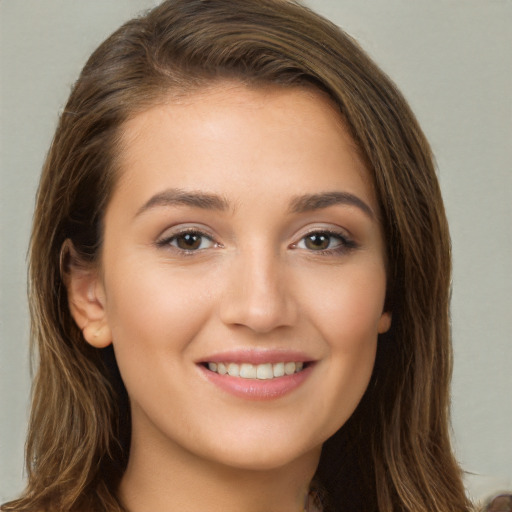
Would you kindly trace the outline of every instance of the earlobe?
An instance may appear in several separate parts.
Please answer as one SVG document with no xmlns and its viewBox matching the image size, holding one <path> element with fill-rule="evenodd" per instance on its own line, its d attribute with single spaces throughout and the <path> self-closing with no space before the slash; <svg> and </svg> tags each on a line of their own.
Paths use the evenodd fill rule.
<svg viewBox="0 0 512 512">
<path fill-rule="evenodd" d="M 386 332 L 390 329 L 391 325 L 392 317 L 392 313 L 388 311 L 383 313 L 382 314 L 378 322 L 378 334 L 382 334 Z"/>
<path fill-rule="evenodd" d="M 103 348 L 109 345 L 112 340 L 111 331 L 107 319 L 105 293 L 97 270 L 78 263 L 75 249 L 72 246 L 71 242 L 66 241 L 61 252 L 67 251 L 67 255 L 61 256 L 61 261 L 67 260 L 66 266 L 61 265 L 62 278 L 67 290 L 69 309 L 77 325 L 82 331 L 84 338 L 88 343 L 97 348 Z"/>
<path fill-rule="evenodd" d="M 86 325 L 82 330 L 83 335 L 85 340 L 91 345 L 97 348 L 104 348 L 111 344 L 112 340 L 111 332 L 109 327 L 107 323 L 102 323 L 104 324 L 99 326 L 97 322 L 91 322 Z"/>
</svg>

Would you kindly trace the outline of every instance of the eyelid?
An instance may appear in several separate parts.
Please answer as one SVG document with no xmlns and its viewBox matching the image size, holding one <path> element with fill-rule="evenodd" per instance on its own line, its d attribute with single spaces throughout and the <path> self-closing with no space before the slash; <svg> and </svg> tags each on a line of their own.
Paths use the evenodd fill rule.
<svg viewBox="0 0 512 512">
<path fill-rule="evenodd" d="M 345 243 L 341 236 L 333 233 L 321 232 L 317 233 L 325 235 L 331 239 L 330 242 L 334 239 L 338 242 L 334 247 L 330 247 L 324 250 L 331 250 Z M 313 232 L 309 234 L 302 237 L 299 241 L 294 247 L 306 250 L 310 250 L 305 246 L 307 238 L 311 236 L 317 234 Z M 314 252 L 322 252 L 322 248 L 317 251 L 312 250 Z"/>
<path fill-rule="evenodd" d="M 298 240 L 300 240 L 307 236 L 312 234 L 323 233 L 328 234 L 339 237 L 346 240 L 353 240 L 353 237 L 347 229 L 342 227 L 329 224 L 317 224 L 312 226 L 311 225 L 299 231 L 295 238 Z"/>
<path fill-rule="evenodd" d="M 185 223 L 181 222 L 174 225 L 169 225 L 164 229 L 160 233 L 157 237 L 157 241 L 158 240 L 166 238 L 170 238 L 181 234 L 190 232 L 199 233 L 211 238 L 215 238 L 215 235 L 213 234 L 211 229 L 204 225 L 199 223 Z"/>
</svg>

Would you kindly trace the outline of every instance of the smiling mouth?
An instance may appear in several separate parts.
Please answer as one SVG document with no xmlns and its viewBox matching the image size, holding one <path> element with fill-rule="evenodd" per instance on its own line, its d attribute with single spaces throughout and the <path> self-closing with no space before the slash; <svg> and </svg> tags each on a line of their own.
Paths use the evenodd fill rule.
<svg viewBox="0 0 512 512">
<path fill-rule="evenodd" d="M 234 377 L 238 377 L 246 379 L 269 380 L 276 378 L 293 375 L 304 370 L 308 363 L 300 362 L 287 362 L 255 364 L 247 363 L 222 363 L 208 362 L 203 365 L 209 370 L 220 375 L 228 375 Z"/>
</svg>

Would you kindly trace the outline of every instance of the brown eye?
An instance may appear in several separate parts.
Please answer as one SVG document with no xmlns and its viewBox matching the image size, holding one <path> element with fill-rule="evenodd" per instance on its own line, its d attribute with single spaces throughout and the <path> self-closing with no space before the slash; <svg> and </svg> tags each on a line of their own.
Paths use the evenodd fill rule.
<svg viewBox="0 0 512 512">
<path fill-rule="evenodd" d="M 298 249 L 306 250 L 312 252 L 316 252 L 321 254 L 325 253 L 334 255 L 340 253 L 344 253 L 357 247 L 356 243 L 341 233 L 328 231 L 318 231 L 311 232 L 303 237 L 294 247 Z"/>
<path fill-rule="evenodd" d="M 304 244 L 306 249 L 313 250 L 325 250 L 329 248 L 331 243 L 332 236 L 326 233 L 316 233 L 308 235 L 304 238 Z"/>
<path fill-rule="evenodd" d="M 195 233 L 187 233 L 180 235 L 175 238 L 177 247 L 184 250 L 195 250 L 200 248 L 202 240 L 202 235 Z"/>
<path fill-rule="evenodd" d="M 213 247 L 215 243 L 210 237 L 203 233 L 194 231 L 180 233 L 159 242 L 158 246 L 171 246 L 179 250 L 187 252 L 193 252 Z"/>
</svg>

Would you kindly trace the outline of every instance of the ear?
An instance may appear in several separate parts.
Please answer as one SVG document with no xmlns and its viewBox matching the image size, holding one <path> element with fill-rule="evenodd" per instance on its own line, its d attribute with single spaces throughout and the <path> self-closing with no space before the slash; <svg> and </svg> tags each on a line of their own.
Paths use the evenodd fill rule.
<svg viewBox="0 0 512 512">
<path fill-rule="evenodd" d="M 86 341 L 91 345 L 97 348 L 104 348 L 112 343 L 112 334 L 107 320 L 105 291 L 97 269 L 79 262 L 79 258 L 71 242 L 67 239 L 61 250 L 61 271 L 63 280 L 67 290 L 69 309 L 77 325 L 81 330 Z"/>
<path fill-rule="evenodd" d="M 382 334 L 386 332 L 390 329 L 391 325 L 392 318 L 392 314 L 390 311 L 386 311 L 384 312 L 383 312 L 378 322 L 378 334 Z"/>
</svg>

